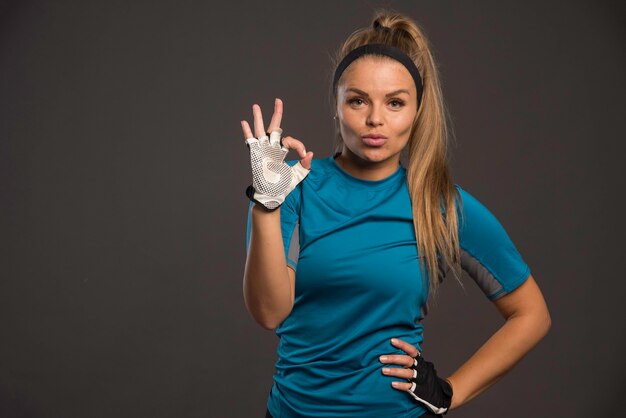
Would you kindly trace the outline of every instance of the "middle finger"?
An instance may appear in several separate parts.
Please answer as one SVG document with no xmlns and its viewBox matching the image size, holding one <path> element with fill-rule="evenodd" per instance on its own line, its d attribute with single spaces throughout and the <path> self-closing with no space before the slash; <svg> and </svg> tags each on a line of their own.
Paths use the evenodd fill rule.
<svg viewBox="0 0 626 418">
<path fill-rule="evenodd" d="M 266 132 L 264 127 L 261 109 L 259 105 L 254 103 L 253 108 L 253 116 L 255 132 L 255 137 L 260 138 L 266 135 Z"/>
<path fill-rule="evenodd" d="M 276 98 L 274 104 L 274 113 L 271 120 L 270 124 L 267 131 L 271 132 L 275 129 L 280 127 L 283 111 L 283 101 L 278 98 Z"/>
</svg>

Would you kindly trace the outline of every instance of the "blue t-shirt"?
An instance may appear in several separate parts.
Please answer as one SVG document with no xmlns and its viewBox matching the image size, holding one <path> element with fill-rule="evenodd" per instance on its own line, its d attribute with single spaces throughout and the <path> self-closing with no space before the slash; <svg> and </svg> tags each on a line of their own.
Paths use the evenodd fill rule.
<svg viewBox="0 0 626 418">
<path fill-rule="evenodd" d="M 324 159 L 313 159 L 310 173 L 287 197 L 280 209 L 282 237 L 288 265 L 296 271 L 295 300 L 291 313 L 275 330 L 279 340 L 273 385 L 266 406 L 274 418 L 332 417 L 415 418 L 425 413 L 424 407 L 407 393 L 393 388 L 391 382 L 400 378 L 382 374 L 379 355 L 392 353 L 407 354 L 390 344 L 390 338 L 397 337 L 412 344 L 421 350 L 424 309 L 428 295 L 428 280 L 420 274 L 410 198 L 406 180 L 406 169 L 400 165 L 394 173 L 381 180 L 366 180 L 354 177 L 342 169 L 331 156 Z M 479 201 L 455 184 L 462 198 L 463 218 L 459 230 L 463 268 L 477 283 L 488 298 L 494 300 L 514 290 L 528 278 L 530 271 L 500 223 Z M 248 213 L 246 251 L 250 242 L 252 201 Z M 293 166 L 297 159 L 286 162 Z M 403 367 L 392 363 L 389 367 Z"/>
</svg>

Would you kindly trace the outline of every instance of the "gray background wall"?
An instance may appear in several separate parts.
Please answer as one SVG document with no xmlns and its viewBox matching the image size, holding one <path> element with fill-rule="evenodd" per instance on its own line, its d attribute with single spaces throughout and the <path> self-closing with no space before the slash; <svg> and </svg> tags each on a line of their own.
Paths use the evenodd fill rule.
<svg viewBox="0 0 626 418">
<path fill-rule="evenodd" d="M 410 15 L 423 25 L 441 68 L 444 92 L 454 119 L 458 145 L 451 151 L 455 180 L 479 199 L 499 218 L 529 265 L 547 300 L 554 323 L 550 333 L 511 373 L 473 402 L 453 412 L 457 417 L 590 417 L 618 411 L 617 401 L 624 388 L 624 226 L 623 122 L 625 89 L 624 6 L 616 1 L 443 2 L 439 1 L 244 2 L 164 1 L 5 1 L 0 3 L 0 417 L 262 417 L 274 367 L 277 337 L 256 324 L 245 310 L 242 293 L 247 201 L 243 193 L 252 178 L 239 120 L 252 121 L 252 103 L 260 103 L 268 124 L 274 96 L 285 100 L 284 133 L 299 138 L 322 159 L 332 151 L 332 120 L 325 93 L 330 70 L 328 55 L 356 28 L 369 24 L 374 7 L 387 5 Z M 495 309 L 469 280 L 463 291 L 455 282 L 446 283 L 438 303 L 425 322 L 425 349 L 442 374 L 450 374 L 503 323 Z"/>
</svg>

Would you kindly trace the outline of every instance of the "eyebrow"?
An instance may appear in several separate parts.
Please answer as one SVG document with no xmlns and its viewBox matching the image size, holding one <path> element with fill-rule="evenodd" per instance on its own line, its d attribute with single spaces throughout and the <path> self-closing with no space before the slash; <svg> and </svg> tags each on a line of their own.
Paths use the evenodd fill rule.
<svg viewBox="0 0 626 418">
<path fill-rule="evenodd" d="M 400 89 L 396 90 L 386 94 L 385 97 L 388 97 L 396 95 L 401 93 L 405 93 L 409 95 L 411 95 L 409 91 L 405 89 Z M 359 89 L 352 87 L 346 89 L 346 91 L 352 91 L 365 96 L 368 97 L 370 96 L 365 92 Z"/>
</svg>

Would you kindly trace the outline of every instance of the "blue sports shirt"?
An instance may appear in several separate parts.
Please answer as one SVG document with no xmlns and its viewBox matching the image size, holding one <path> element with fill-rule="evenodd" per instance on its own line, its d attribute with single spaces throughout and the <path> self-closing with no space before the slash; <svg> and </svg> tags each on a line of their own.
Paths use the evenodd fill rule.
<svg viewBox="0 0 626 418">
<path fill-rule="evenodd" d="M 420 274 L 410 198 L 406 180 L 406 169 L 400 165 L 394 173 L 382 180 L 364 180 L 346 173 L 331 156 L 324 159 L 313 159 L 310 173 L 286 198 L 280 209 L 282 238 L 288 266 L 296 271 L 295 299 L 292 311 L 274 331 L 279 338 L 273 383 L 266 406 L 274 418 L 334 417 L 415 418 L 425 414 L 425 408 L 407 393 L 393 388 L 390 383 L 398 377 L 383 375 L 379 355 L 405 352 L 390 344 L 390 338 L 396 337 L 413 344 L 421 353 L 422 325 L 428 293 L 428 279 Z M 529 277 L 530 270 L 496 217 L 474 197 L 455 183 L 463 203 L 459 231 L 463 268 L 476 282 L 489 300 L 493 300 L 513 291 Z M 249 203 L 245 251 L 249 247 L 252 202 Z M 287 164 L 294 165 L 299 160 L 290 160 Z M 388 367 L 402 367 L 391 363 Z"/>
</svg>

